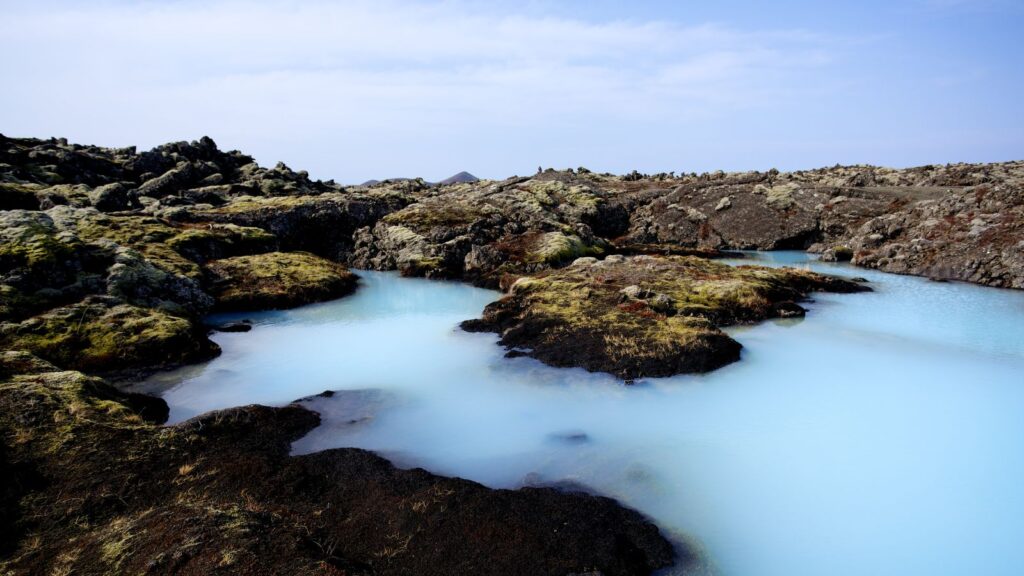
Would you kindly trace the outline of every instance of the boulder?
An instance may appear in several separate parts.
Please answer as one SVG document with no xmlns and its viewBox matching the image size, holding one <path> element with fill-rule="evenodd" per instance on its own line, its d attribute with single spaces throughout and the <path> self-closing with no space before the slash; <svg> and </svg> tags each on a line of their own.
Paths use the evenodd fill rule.
<svg viewBox="0 0 1024 576">
<path fill-rule="evenodd" d="M 92 204 L 96 209 L 102 212 L 112 212 L 123 211 L 135 208 L 142 207 L 132 194 L 131 188 L 123 183 L 114 183 L 98 187 L 88 194 Z"/>
<path fill-rule="evenodd" d="M 294 253 L 272 252 L 249 256 L 241 256 L 212 261 L 206 265 L 206 269 L 214 278 L 212 290 L 218 310 L 254 310 L 272 308 L 288 308 L 339 297 L 354 292 L 358 278 L 341 265 L 308 253 Z"/>
</svg>

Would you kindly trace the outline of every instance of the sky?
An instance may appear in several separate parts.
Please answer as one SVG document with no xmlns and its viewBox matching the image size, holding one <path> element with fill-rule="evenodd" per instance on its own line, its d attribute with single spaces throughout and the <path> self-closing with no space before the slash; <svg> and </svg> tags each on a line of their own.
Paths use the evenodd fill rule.
<svg viewBox="0 0 1024 576">
<path fill-rule="evenodd" d="M 586 167 L 600 172 L 801 169 L 840 164 L 913 165 L 1024 159 L 1024 3 L 1019 0 L 862 0 L 854 2 L 723 0 L 717 2 L 651 1 L 377 1 L 93 0 L 88 2 L 0 0 L 0 133 L 10 136 L 65 137 L 74 142 L 147 149 L 164 142 L 212 137 L 224 149 L 240 149 L 266 166 L 281 161 L 316 178 L 355 183 L 372 178 L 420 176 L 433 181 L 463 170 L 491 179 L 533 173 L 539 167 Z"/>
</svg>

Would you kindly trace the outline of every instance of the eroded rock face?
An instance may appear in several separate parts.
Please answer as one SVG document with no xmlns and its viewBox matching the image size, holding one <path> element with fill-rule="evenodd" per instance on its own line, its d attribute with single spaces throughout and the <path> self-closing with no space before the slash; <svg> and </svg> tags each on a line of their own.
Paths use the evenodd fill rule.
<svg viewBox="0 0 1024 576">
<path fill-rule="evenodd" d="M 916 203 L 894 213 L 872 218 L 837 242 L 849 248 L 854 264 L 895 273 L 916 275 L 945 280 L 958 280 L 1005 288 L 1024 289 L 1024 191 L 1015 186 L 982 184 L 935 200 Z"/>
<path fill-rule="evenodd" d="M 416 202 L 383 218 L 374 226 L 357 232 L 353 264 L 358 267 L 401 270 L 405 275 L 467 279 L 482 285 L 498 286 L 502 275 L 534 271 L 571 262 L 574 258 L 590 254 L 603 254 L 608 247 L 607 242 L 596 235 L 592 226 L 599 223 L 606 200 L 603 192 L 587 183 L 549 173 L 532 179 L 515 178 L 499 182 L 489 181 L 440 187 L 420 195 Z"/>
<path fill-rule="evenodd" d="M 346 261 L 353 246 L 353 236 L 358 229 L 375 223 L 382 217 L 407 203 L 407 199 L 400 195 L 387 192 L 369 194 L 333 192 L 313 196 L 237 197 L 219 207 L 198 207 L 181 212 L 177 217 L 188 221 L 228 223 L 266 230 L 280 240 L 281 249 L 289 251 L 307 251 L 337 261 Z"/>
<path fill-rule="evenodd" d="M 207 264 L 207 269 L 214 277 L 212 292 L 216 298 L 217 308 L 223 310 L 250 310 L 288 308 L 340 297 L 355 290 L 357 277 L 341 265 L 308 253 L 271 252 L 263 254 L 236 257 L 213 261 Z"/>
<path fill-rule="evenodd" d="M 211 413 L 166 429 L 146 422 L 147 405 L 81 373 L 64 371 L 2 356 L 0 370 L 10 368 L 0 380 L 0 467 L 5 473 L 4 491 L 0 493 L 0 533 L 5 534 L 3 569 L 12 573 L 153 573 L 406 574 L 462 574 L 560 575 L 596 571 L 610 575 L 648 574 L 673 562 L 673 548 L 646 519 L 606 498 L 551 489 L 493 490 L 472 482 L 435 476 L 422 470 L 399 470 L 377 455 L 358 449 L 331 450 L 306 456 L 289 457 L 290 444 L 319 424 L 319 416 L 297 405 L 280 408 L 253 406 Z"/>
<path fill-rule="evenodd" d="M 718 327 L 804 313 L 796 303 L 813 291 L 855 292 L 869 290 L 862 285 L 797 269 L 748 266 L 734 267 L 695 257 L 610 256 L 601 261 L 586 257 L 563 269 L 521 278 L 512 285 L 509 294 L 486 308 L 482 319 L 464 322 L 462 328 L 473 331 L 494 331 L 502 335 L 499 343 L 511 349 L 513 355 L 526 354 L 551 365 L 607 372 L 625 379 L 709 371 L 739 359 L 740 345 Z"/>
</svg>

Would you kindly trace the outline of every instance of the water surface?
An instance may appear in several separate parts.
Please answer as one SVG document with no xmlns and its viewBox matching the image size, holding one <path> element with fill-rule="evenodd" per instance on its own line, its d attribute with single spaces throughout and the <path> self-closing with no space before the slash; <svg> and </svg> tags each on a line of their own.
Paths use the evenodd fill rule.
<svg viewBox="0 0 1024 576">
<path fill-rule="evenodd" d="M 740 576 L 901 575 L 1020 575 L 1024 568 L 1024 293 L 890 275 L 807 260 L 802 252 L 757 255 L 764 265 L 798 264 L 829 273 L 868 277 L 875 293 L 816 296 L 805 319 L 729 329 L 744 346 L 742 361 L 707 375 L 644 380 L 628 387 L 609 376 L 547 367 L 529 358 L 505 359 L 494 335 L 462 333 L 457 322 L 476 316 L 498 294 L 456 283 L 403 279 L 389 273 L 362 272 L 362 287 L 353 297 L 290 311 L 229 315 L 221 319 L 250 318 L 257 326 L 249 333 L 215 335 L 225 353 L 209 363 L 161 375 L 139 386 L 163 392 L 175 422 L 212 409 L 252 403 L 281 404 L 326 390 L 368 390 L 354 399 L 313 401 L 325 423 L 293 446 L 297 454 L 345 445 L 377 450 L 400 464 L 469 478 L 497 488 L 560 481 L 579 482 L 647 513 L 672 537 L 685 538 L 702 549 L 708 573 Z"/>
</svg>

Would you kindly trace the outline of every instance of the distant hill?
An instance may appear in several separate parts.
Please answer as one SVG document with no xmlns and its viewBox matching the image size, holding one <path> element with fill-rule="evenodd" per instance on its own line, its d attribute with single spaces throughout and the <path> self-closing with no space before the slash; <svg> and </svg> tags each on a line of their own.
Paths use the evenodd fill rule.
<svg viewBox="0 0 1024 576">
<path fill-rule="evenodd" d="M 443 185 L 461 183 L 471 183 L 479 181 L 479 179 L 473 175 L 465 171 L 463 171 L 441 181 L 437 184 Z"/>
<path fill-rule="evenodd" d="M 427 183 L 433 185 L 443 185 L 461 183 L 471 183 L 479 181 L 479 179 L 466 171 L 462 171 L 450 177 L 435 183 Z M 373 186 L 385 182 L 395 182 L 413 180 L 410 178 L 389 178 L 384 180 L 371 179 L 364 182 L 359 186 Z"/>
<path fill-rule="evenodd" d="M 372 179 L 364 182 L 359 186 L 373 186 L 379 184 L 383 182 L 397 182 L 413 180 L 413 178 L 404 178 L 400 177 L 398 178 L 389 178 L 382 180 Z"/>
</svg>

